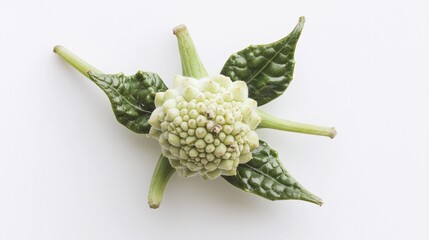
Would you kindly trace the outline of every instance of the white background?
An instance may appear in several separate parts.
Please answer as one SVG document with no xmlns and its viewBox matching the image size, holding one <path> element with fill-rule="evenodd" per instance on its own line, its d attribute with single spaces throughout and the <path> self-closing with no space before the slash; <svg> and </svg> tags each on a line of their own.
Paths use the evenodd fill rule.
<svg viewBox="0 0 429 240">
<path fill-rule="evenodd" d="M 291 239 L 429 239 L 428 227 L 429 95 L 429 2 L 425 0 L 389 1 L 231 1 L 119 1 L 115 2 L 76 0 L 65 3 L 58 1 L 4 1 L 0 2 L 0 239 Z M 169 184 L 161 207 L 154 211 L 147 206 L 147 194 L 152 172 L 160 152 L 158 144 L 142 135 L 134 134 L 116 122 L 107 99 L 96 86 L 68 65 L 52 52 L 54 44 L 62 44 L 105 72 L 133 74 L 139 69 L 158 72 L 167 84 L 171 84 L 173 76 L 181 71 L 176 39 L 171 28 L 182 23 L 187 24 L 208 72 L 218 73 L 229 55 L 251 44 L 272 42 L 286 35 L 291 31 L 302 14 L 308 18 L 297 48 L 295 78 L 285 94 L 262 109 L 288 119 L 336 127 L 339 133 L 335 139 L 260 129 L 260 137 L 277 149 L 287 169 L 307 188 L 325 200 L 323 207 L 300 201 L 269 201 L 236 189 L 221 179 L 205 181 L 198 177 L 183 179 L 174 175 Z"/>
</svg>

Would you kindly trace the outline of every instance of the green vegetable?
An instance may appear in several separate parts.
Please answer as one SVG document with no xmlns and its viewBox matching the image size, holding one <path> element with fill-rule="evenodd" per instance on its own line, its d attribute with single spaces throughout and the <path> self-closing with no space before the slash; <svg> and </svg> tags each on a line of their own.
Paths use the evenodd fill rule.
<svg viewBox="0 0 429 240">
<path fill-rule="evenodd" d="M 272 200 L 278 200 L 297 199 L 314 203 L 319 205 L 323 204 L 322 200 L 302 187 L 284 168 L 278 158 L 278 152 L 269 147 L 267 143 L 260 141 L 260 145 L 252 152 L 253 156 L 252 160 L 244 164 L 240 164 L 237 170 L 237 174 L 233 176 L 223 176 L 224 179 L 233 185 L 244 190 L 244 191 L 254 193 L 265 198 Z"/>
<path fill-rule="evenodd" d="M 156 108 L 149 119 L 149 123 L 152 127 L 149 135 L 158 140 L 162 147 L 163 155 L 169 158 L 171 164 L 181 176 L 190 176 L 200 173 L 204 179 L 214 179 L 221 175 L 235 175 L 238 164 L 248 162 L 252 157 L 251 151 L 258 146 L 258 135 L 253 131 L 262 120 L 255 111 L 257 102 L 247 97 L 247 85 L 241 81 L 233 82 L 225 76 L 220 75 L 197 80 L 190 77 L 176 76 L 173 89 L 157 93 L 155 99 Z"/>
<path fill-rule="evenodd" d="M 281 95 L 287 88 L 293 77 L 293 72 L 295 64 L 294 55 L 297 42 L 304 26 L 305 18 L 301 17 L 295 28 L 289 35 L 282 39 L 273 43 L 261 45 L 252 45 L 232 55 L 227 61 L 222 69 L 221 74 L 228 76 L 234 81 L 238 80 L 242 80 L 246 82 L 249 88 L 249 96 L 257 101 L 259 106 L 261 106 L 273 100 Z"/>
<path fill-rule="evenodd" d="M 260 140 L 255 130 L 259 128 L 266 128 L 331 137 L 335 137 L 336 129 L 284 120 L 256 108 L 273 100 L 284 92 L 292 79 L 295 62 L 293 58 L 296 45 L 304 24 L 304 18 L 302 17 L 290 35 L 272 44 L 251 46 L 238 52 L 230 57 L 219 75 L 209 75 L 201 61 L 186 27 L 182 24 L 174 29 L 178 42 L 182 65 L 182 76 L 176 76 L 172 88 L 168 89 L 159 76 L 155 73 L 138 71 L 134 76 L 126 76 L 122 74 L 105 74 L 88 64 L 63 47 L 57 45 L 53 51 L 60 56 L 101 88 L 109 98 L 115 115 L 119 122 L 134 132 L 147 134 L 153 138 L 157 139 L 161 146 L 162 154 L 154 171 L 149 192 L 149 205 L 153 208 L 159 207 L 167 184 L 172 174 L 177 171 L 180 176 L 200 175 L 205 179 L 213 179 L 220 176 L 233 185 L 247 192 L 254 193 L 270 200 L 298 199 L 322 205 L 322 200 L 306 190 L 287 172 L 278 159 L 277 152 Z"/>
<path fill-rule="evenodd" d="M 112 108 L 116 117 L 119 122 L 131 130 L 137 133 L 148 133 L 151 127 L 148 122 L 148 120 L 152 112 L 155 108 L 154 100 L 155 94 L 159 91 L 165 91 L 167 88 L 158 75 L 159 74 L 139 71 L 135 75 L 127 76 L 121 73 L 117 74 L 101 74 L 94 72 L 88 72 L 90 78 L 104 91 L 111 101 Z"/>
<path fill-rule="evenodd" d="M 77 57 L 65 48 L 61 46 L 55 46 L 54 51 L 91 80 L 105 92 L 111 102 L 112 108 L 117 120 L 133 132 L 146 134 L 149 133 L 150 127 L 148 120 L 155 107 L 154 99 L 157 92 L 167 90 L 166 86 L 159 76 L 155 73 L 138 71 L 135 75 L 127 76 L 121 73 L 115 74 L 105 74 L 85 62 L 81 59 Z"/>
</svg>

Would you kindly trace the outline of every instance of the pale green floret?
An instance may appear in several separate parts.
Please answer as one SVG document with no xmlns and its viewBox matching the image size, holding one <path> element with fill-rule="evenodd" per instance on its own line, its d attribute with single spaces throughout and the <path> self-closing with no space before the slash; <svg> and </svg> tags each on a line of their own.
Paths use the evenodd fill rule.
<svg viewBox="0 0 429 240">
<path fill-rule="evenodd" d="M 189 151 L 189 156 L 192 157 L 197 157 L 198 155 L 198 151 L 194 148 Z"/>
<path fill-rule="evenodd" d="M 255 129 L 259 124 L 261 122 L 261 118 L 260 117 L 256 112 L 252 112 L 252 113 L 248 119 L 247 123 L 248 125 L 251 129 Z"/>
<path fill-rule="evenodd" d="M 163 103 L 164 101 L 164 97 L 165 93 L 163 92 L 157 92 L 155 95 L 155 105 L 156 107 L 160 107 Z"/>
<path fill-rule="evenodd" d="M 207 118 L 205 116 L 201 115 L 199 115 L 199 117 L 198 115 L 196 119 L 197 123 L 197 126 L 201 127 L 206 126 L 207 122 Z"/>
<path fill-rule="evenodd" d="M 195 146 L 200 149 L 202 149 L 206 147 L 206 142 L 204 140 L 200 139 L 195 142 Z"/>
<path fill-rule="evenodd" d="M 213 153 L 211 152 L 215 151 L 216 147 L 212 144 L 210 144 L 206 146 L 205 151 L 207 153 Z"/>
<path fill-rule="evenodd" d="M 183 131 L 188 131 L 188 123 L 186 122 L 182 122 L 181 121 L 180 126 Z"/>
<path fill-rule="evenodd" d="M 252 158 L 251 151 L 259 145 L 259 140 L 254 130 L 262 120 L 256 112 L 257 103 L 252 99 L 248 98 L 248 91 L 246 83 L 242 81 L 232 82 L 227 76 L 218 75 L 198 80 L 188 77 L 176 76 L 174 83 L 174 88 L 155 94 L 155 109 L 147 122 L 152 126 L 149 135 L 157 139 L 162 147 L 164 155 L 169 159 L 171 164 L 177 171 L 179 175 L 187 177 L 198 173 L 205 179 L 212 179 L 222 175 L 235 175 L 238 164 L 245 163 Z"/>
<path fill-rule="evenodd" d="M 198 93 L 198 90 L 196 88 L 192 87 L 187 87 L 189 88 L 186 88 L 183 94 L 183 97 L 188 101 L 190 101 L 194 99 Z"/>
<path fill-rule="evenodd" d="M 190 119 L 188 122 L 188 126 L 193 129 L 195 129 L 197 126 L 196 120 L 194 119 Z"/>
<path fill-rule="evenodd" d="M 183 121 L 182 117 L 181 116 L 177 116 L 174 120 L 175 127 L 176 126 L 180 126 L 180 125 Z"/>
<path fill-rule="evenodd" d="M 224 154 L 226 153 L 227 149 L 225 145 L 221 143 L 221 144 L 218 145 L 220 146 L 217 146 L 214 152 L 214 154 L 216 157 L 220 157 Z"/>
<path fill-rule="evenodd" d="M 226 134 L 224 132 L 220 132 L 217 137 L 220 141 L 224 141 L 225 137 L 226 139 Z"/>
<path fill-rule="evenodd" d="M 226 134 L 231 134 L 233 130 L 233 126 L 229 125 L 224 125 L 222 131 Z"/>
<path fill-rule="evenodd" d="M 196 130 L 195 134 L 197 138 L 203 138 L 207 135 L 207 131 L 206 129 L 202 127 L 198 127 Z"/>
<path fill-rule="evenodd" d="M 169 121 L 170 122 L 174 120 L 174 119 L 180 115 L 180 111 L 176 108 L 170 108 L 167 112 L 165 120 Z"/>
<path fill-rule="evenodd" d="M 167 90 L 165 93 L 164 97 L 164 101 L 168 100 L 169 99 L 175 99 L 178 94 L 177 91 L 171 90 Z"/>
<path fill-rule="evenodd" d="M 224 143 L 224 144 L 228 145 L 232 145 L 234 142 L 234 137 L 230 135 L 229 135 L 225 138 Z"/>
<path fill-rule="evenodd" d="M 170 152 L 174 155 L 179 155 L 180 153 L 180 148 L 172 146 L 171 148 L 170 146 Z"/>
<path fill-rule="evenodd" d="M 170 133 L 168 137 L 168 142 L 172 145 L 178 147 L 180 147 L 181 146 L 180 141 L 180 137 L 174 134 Z"/>
<path fill-rule="evenodd" d="M 226 170 L 232 169 L 233 165 L 233 161 L 231 160 L 224 160 L 226 161 L 222 161 L 218 166 L 219 169 Z"/>
<path fill-rule="evenodd" d="M 211 144 L 209 143 L 213 143 L 214 139 L 212 134 L 210 133 L 209 133 L 205 135 L 204 140 L 205 142 Z"/>
<path fill-rule="evenodd" d="M 198 118 L 196 117 L 199 116 L 199 114 L 197 110 L 193 109 L 189 111 L 189 114 L 190 118 L 194 119 Z"/>
<path fill-rule="evenodd" d="M 185 141 L 187 142 L 185 143 L 189 146 L 192 146 L 197 140 L 197 138 L 193 136 L 188 136 Z"/>
<path fill-rule="evenodd" d="M 194 136 L 195 134 L 195 129 L 190 129 L 189 128 L 188 133 L 190 136 Z"/>
<path fill-rule="evenodd" d="M 165 101 L 163 105 L 162 104 L 165 114 L 166 112 L 167 111 L 172 108 L 176 108 L 177 104 L 177 100 L 176 102 L 175 99 L 169 99 Z"/>
</svg>

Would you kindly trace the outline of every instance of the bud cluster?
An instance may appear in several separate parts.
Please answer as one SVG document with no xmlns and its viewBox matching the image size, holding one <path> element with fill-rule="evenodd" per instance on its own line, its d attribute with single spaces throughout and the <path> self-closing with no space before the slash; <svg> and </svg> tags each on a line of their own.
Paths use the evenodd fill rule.
<svg viewBox="0 0 429 240">
<path fill-rule="evenodd" d="M 257 103 L 252 99 L 248 98 L 248 91 L 246 83 L 242 81 L 232 82 L 228 77 L 217 75 L 208 78 L 196 79 L 188 77 L 176 76 L 173 89 L 157 93 L 155 97 L 156 108 L 153 112 L 149 120 L 151 127 L 150 136 L 157 139 L 162 147 L 164 156 L 168 157 L 171 164 L 181 176 L 189 176 L 199 173 L 206 179 L 213 179 L 221 175 L 235 175 L 238 164 L 248 162 L 252 157 L 251 151 L 259 144 L 258 135 L 253 131 L 262 120 L 256 112 Z"/>
</svg>

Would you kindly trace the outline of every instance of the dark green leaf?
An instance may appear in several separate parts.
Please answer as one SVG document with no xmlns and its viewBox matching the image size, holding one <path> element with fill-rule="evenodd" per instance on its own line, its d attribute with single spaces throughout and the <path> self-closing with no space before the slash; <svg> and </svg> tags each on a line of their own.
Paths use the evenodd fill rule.
<svg viewBox="0 0 429 240">
<path fill-rule="evenodd" d="M 138 71 L 135 75 L 127 76 L 121 73 L 117 74 L 100 74 L 92 72 L 88 73 L 90 78 L 104 91 L 110 100 L 115 116 L 119 122 L 131 130 L 137 133 L 148 133 L 150 129 L 148 121 L 152 111 L 155 109 L 154 101 L 155 93 L 161 91 L 167 90 L 167 88 L 159 76 L 155 73 Z"/>
<path fill-rule="evenodd" d="M 304 25 L 305 18 L 301 17 L 298 23 L 292 32 L 284 38 L 276 42 L 262 45 L 252 45 L 230 56 L 223 68 L 220 74 L 230 77 L 232 81 L 240 80 L 245 81 L 249 88 L 249 96 L 258 102 L 259 106 L 263 105 L 278 97 L 285 91 L 292 79 L 295 64 L 294 55 L 296 45 Z"/>
<path fill-rule="evenodd" d="M 302 187 L 284 168 L 278 158 L 278 153 L 267 145 L 268 144 L 260 140 L 260 146 L 252 151 L 253 159 L 247 163 L 238 165 L 237 171 L 237 175 L 233 176 L 223 176 L 224 179 L 233 185 L 247 192 L 250 192 L 271 200 L 284 200 L 293 199 L 306 201 L 321 205 L 323 204 L 322 200 Z"/>
</svg>

